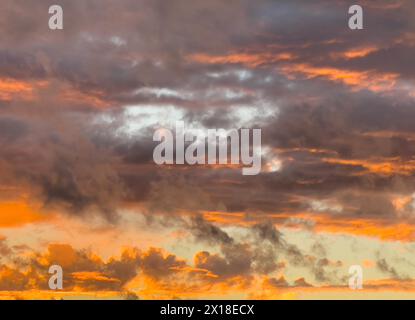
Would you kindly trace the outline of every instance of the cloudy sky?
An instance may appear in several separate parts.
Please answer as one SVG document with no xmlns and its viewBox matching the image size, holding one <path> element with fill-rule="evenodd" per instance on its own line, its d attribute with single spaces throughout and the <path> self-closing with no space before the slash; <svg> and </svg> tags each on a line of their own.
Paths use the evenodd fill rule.
<svg viewBox="0 0 415 320">
<path fill-rule="evenodd" d="M 0 13 L 0 298 L 82 298 L 199 299 L 205 298 L 262 299 L 355 298 L 415 298 L 415 63 L 415 3 L 411 0 L 358 0 L 364 11 L 364 30 L 348 29 L 348 8 L 356 1 L 336 0 L 224 0 L 118 0 L 1 0 Z M 193 128 L 262 128 L 262 172 L 255 176 L 243 176 L 239 165 L 182 165 L 160 166 L 153 163 L 153 132 L 158 128 L 171 126 L 178 120 Z M 60 292 L 48 289 L 48 267 L 54 263 L 63 266 L 65 287 Z M 64 30 L 50 30 L 48 9 L 53 3 L 63 6 Z M 360 265 L 363 270 L 363 290 L 350 290 L 348 284 L 350 265 Z"/>
</svg>

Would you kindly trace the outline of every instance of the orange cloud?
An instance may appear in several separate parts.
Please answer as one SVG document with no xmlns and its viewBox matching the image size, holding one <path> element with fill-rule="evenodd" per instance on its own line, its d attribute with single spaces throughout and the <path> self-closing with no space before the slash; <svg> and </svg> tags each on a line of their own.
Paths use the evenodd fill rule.
<svg viewBox="0 0 415 320">
<path fill-rule="evenodd" d="M 309 222 L 314 226 L 313 229 L 316 232 L 321 232 L 337 234 L 346 234 L 376 238 L 387 241 L 398 241 L 409 242 L 415 240 L 415 225 L 408 222 L 398 222 L 387 219 L 375 219 L 350 217 L 338 215 L 333 216 L 329 214 L 321 213 L 311 213 L 305 212 L 299 213 L 292 212 L 288 213 L 265 214 L 263 218 L 272 221 L 278 228 L 299 229 L 299 225 L 291 225 L 286 223 L 289 219 L 298 218 L 305 222 Z M 257 223 L 257 221 L 249 220 L 245 219 L 245 213 L 233 213 L 211 212 L 204 212 L 205 219 L 210 222 L 225 225 L 230 225 L 244 227 L 250 227 Z"/>
<path fill-rule="evenodd" d="M 95 255 L 82 250 L 77 250 L 66 244 L 51 244 L 46 253 L 34 255 L 38 258 L 44 259 L 48 266 L 54 260 L 64 264 L 64 291 L 47 291 L 47 283 L 48 279 L 47 268 L 40 267 L 32 260 L 30 269 L 5 266 L 0 266 L 0 299 L 37 299 L 82 298 L 93 299 L 100 298 L 125 299 L 130 298 L 157 299 L 172 299 L 176 298 L 189 299 L 215 298 L 240 299 L 301 299 L 331 293 L 333 297 L 352 296 L 357 293 L 348 288 L 347 284 L 341 285 L 309 286 L 307 279 L 301 278 L 288 282 L 281 274 L 279 279 L 261 275 L 243 276 L 239 275 L 228 278 L 219 278 L 214 276 L 207 270 L 193 267 L 179 258 L 160 249 L 153 248 L 143 252 L 133 248 L 125 249 L 119 257 L 114 257 L 105 262 L 100 259 L 90 259 Z M 405 292 L 415 295 L 415 280 L 375 279 L 364 281 L 364 293 L 380 292 L 387 295 L 396 292 Z M 374 263 L 370 261 L 363 261 L 365 267 L 373 267 Z M 196 255 L 195 260 L 204 258 Z"/>
<path fill-rule="evenodd" d="M 362 89 L 366 89 L 377 92 L 390 90 L 394 88 L 399 77 L 399 74 L 391 73 L 380 73 L 372 70 L 360 71 L 335 68 L 336 67 L 320 67 L 305 63 L 286 63 L 279 69 L 290 79 L 294 79 L 296 75 L 303 75 L 308 79 L 322 78 L 328 80 L 345 84 L 358 90 Z M 189 61 L 206 64 L 242 64 L 249 67 L 258 67 L 262 65 L 280 62 L 291 62 L 297 57 L 292 53 L 288 52 L 274 53 L 234 53 L 223 55 L 196 54 L 188 56 Z M 335 55 L 348 59 L 352 59 L 366 56 L 379 49 L 372 47 L 366 47 L 351 50 Z"/>
<path fill-rule="evenodd" d="M 379 49 L 380 48 L 372 47 L 365 47 L 361 48 L 351 49 L 344 52 L 334 54 L 333 56 L 336 57 L 340 57 L 348 59 L 353 59 L 365 57 L 374 52 L 378 51 Z"/>
<path fill-rule="evenodd" d="M 0 100 L 4 100 L 9 101 L 17 98 L 25 100 L 34 100 L 34 90 L 40 87 L 44 87 L 49 83 L 46 81 L 39 81 L 31 83 L 30 82 L 20 81 L 8 78 L 0 78 Z"/>
<path fill-rule="evenodd" d="M 48 215 L 40 213 L 36 208 L 30 206 L 26 203 L 22 202 L 2 202 L 0 205 L 0 228 L 7 228 L 21 226 L 26 224 L 39 222 L 47 220 L 52 218 L 52 215 Z"/>
<path fill-rule="evenodd" d="M 415 141 L 415 134 L 410 132 L 406 132 L 388 131 L 371 131 L 373 132 L 368 132 L 362 133 L 362 136 L 368 137 L 381 138 L 388 139 L 395 138 L 399 138 L 404 139 L 410 141 Z"/>
<path fill-rule="evenodd" d="M 390 221 L 382 220 L 378 221 L 366 219 L 338 219 L 338 217 L 335 219 L 326 217 L 320 220 L 315 226 L 317 232 L 326 232 L 344 234 L 348 234 L 371 237 L 389 241 L 401 241 L 410 242 L 415 240 L 415 226 L 407 223 L 391 223 Z"/>
<path fill-rule="evenodd" d="M 92 106 L 96 108 L 105 108 L 110 106 L 112 104 L 108 101 L 106 101 L 103 92 L 99 91 L 96 91 L 85 93 L 75 89 L 76 88 L 63 88 L 61 94 L 62 98 L 67 101 L 74 104 L 81 105 L 83 104 L 88 106 Z"/>
<path fill-rule="evenodd" d="M 362 266 L 363 266 L 368 269 L 371 268 L 373 268 L 375 266 L 375 262 L 371 260 L 365 260 L 362 262 Z"/>
<path fill-rule="evenodd" d="M 71 276 L 71 280 L 75 282 L 74 286 L 72 290 L 76 292 L 79 291 L 83 292 L 94 291 L 101 286 L 104 286 L 109 292 L 112 287 L 115 290 L 120 287 L 121 281 L 116 278 L 112 278 L 108 276 L 103 273 L 96 271 L 83 271 L 81 272 L 72 272 L 70 276 Z"/>
<path fill-rule="evenodd" d="M 300 287 L 274 287 L 266 277 L 254 279 L 248 286 L 242 279 L 233 279 L 233 283 L 229 282 L 208 286 L 201 286 L 189 282 L 185 284 L 181 283 L 160 283 L 153 280 L 141 278 L 134 285 L 136 291 L 128 292 L 110 291 L 58 291 L 38 290 L 16 291 L 0 291 L 0 300 L 25 299 L 127 299 L 129 295 L 143 299 L 170 299 L 174 298 L 191 299 L 215 298 L 244 299 L 286 300 L 317 299 L 351 299 L 404 298 L 415 299 L 415 280 L 402 280 L 386 279 L 366 280 L 362 290 L 351 290 L 346 286 Z"/>
<path fill-rule="evenodd" d="M 263 64 L 268 64 L 283 61 L 288 61 L 294 59 L 295 57 L 292 53 L 286 52 L 276 54 L 268 53 L 234 53 L 226 55 L 219 55 L 197 54 L 191 55 L 187 58 L 191 61 L 199 63 L 208 64 L 242 64 L 251 67 L 255 67 L 259 66 Z"/>
<path fill-rule="evenodd" d="M 378 73 L 374 71 L 358 71 L 334 68 L 335 67 L 316 67 L 305 63 L 300 64 L 289 64 L 281 67 L 282 72 L 290 79 L 294 79 L 296 74 L 304 75 L 306 79 L 312 79 L 321 78 L 335 82 L 339 82 L 352 87 L 355 89 L 368 89 L 375 92 L 384 91 L 393 89 L 399 76 L 398 74 L 390 73 Z"/>
<path fill-rule="evenodd" d="M 350 290 L 347 285 L 333 286 L 307 287 L 277 287 L 273 285 L 269 278 L 265 278 L 260 287 L 256 290 L 249 290 L 250 299 L 276 299 L 280 300 L 303 299 L 382 299 L 401 298 L 405 297 L 413 300 L 415 296 L 415 280 L 411 279 L 406 280 L 384 279 L 364 280 L 363 290 Z"/>
<path fill-rule="evenodd" d="M 412 175 L 415 171 L 415 160 L 407 160 L 403 161 L 399 158 L 395 157 L 396 158 L 388 158 L 368 160 L 352 159 L 327 158 L 323 158 L 322 161 L 332 164 L 338 164 L 352 166 L 360 166 L 364 168 L 369 172 L 381 175 L 389 176 L 397 174 L 408 176 Z"/>
</svg>

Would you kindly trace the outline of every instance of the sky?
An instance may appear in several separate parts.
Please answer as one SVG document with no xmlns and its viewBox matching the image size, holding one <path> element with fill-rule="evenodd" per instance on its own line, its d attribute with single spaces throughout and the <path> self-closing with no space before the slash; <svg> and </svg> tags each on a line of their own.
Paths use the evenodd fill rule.
<svg viewBox="0 0 415 320">
<path fill-rule="evenodd" d="M 0 13 L 0 299 L 415 299 L 415 82 L 415 2 L 410 0 L 295 0 L 285 1 L 257 0 L 168 0 L 36 0 L 1 0 Z M 242 175 L 240 165 L 155 165 L 153 133 L 160 128 L 172 128 L 177 120 L 192 129 L 262 129 L 262 171 L 257 175 Z M 348 8 L 357 3 L 363 7 L 364 30 L 350 30 Z M 50 30 L 48 8 L 55 3 L 63 7 L 63 30 Z M 63 290 L 52 290 L 48 287 L 49 267 L 57 264 L 63 268 Z M 349 289 L 349 267 L 358 264 L 363 270 L 363 289 Z"/>
</svg>

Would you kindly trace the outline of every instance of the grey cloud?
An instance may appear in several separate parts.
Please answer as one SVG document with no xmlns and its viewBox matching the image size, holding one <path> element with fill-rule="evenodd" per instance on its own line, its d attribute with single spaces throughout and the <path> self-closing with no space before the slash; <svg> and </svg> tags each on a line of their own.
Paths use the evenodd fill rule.
<svg viewBox="0 0 415 320">
<path fill-rule="evenodd" d="M 215 243 L 227 245 L 232 244 L 234 240 L 225 232 L 218 227 L 212 224 L 207 222 L 200 214 L 192 219 L 190 227 L 191 232 L 193 233 L 197 240 L 202 241 L 206 241 L 209 243 L 215 244 Z"/>
</svg>

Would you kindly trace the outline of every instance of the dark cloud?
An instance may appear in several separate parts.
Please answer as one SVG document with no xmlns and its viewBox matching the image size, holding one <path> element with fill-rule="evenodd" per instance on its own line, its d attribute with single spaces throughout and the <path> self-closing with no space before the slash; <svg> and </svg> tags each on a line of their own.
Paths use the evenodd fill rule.
<svg viewBox="0 0 415 320">
<path fill-rule="evenodd" d="M 226 1 L 132 1 L 56 1 L 64 7 L 64 30 L 55 33 L 47 28 L 49 2 L 41 0 L 34 5 L 23 1 L 5 1 L 0 20 L 0 146 L 0 183 L 29 193 L 49 208 L 83 217 L 90 212 L 100 213 L 110 221 L 115 221 L 120 207 L 126 203 L 143 204 L 149 221 L 159 214 L 176 218 L 185 212 L 193 216 L 205 211 L 244 212 L 243 220 L 258 222 L 272 212 L 274 218 L 281 212 L 292 214 L 304 211 L 335 217 L 383 219 L 393 221 L 402 217 L 393 205 L 392 195 L 411 194 L 414 190 L 412 157 L 415 152 L 413 93 L 413 2 L 362 1 L 365 11 L 365 30 L 352 33 L 347 27 L 347 11 L 350 1 Z M 158 167 L 152 161 L 152 134 L 155 126 L 175 118 L 168 113 L 150 113 L 155 109 L 164 111 L 171 108 L 188 123 L 214 128 L 259 127 L 263 130 L 263 147 L 268 147 L 281 163 L 280 171 L 262 173 L 254 177 L 244 177 L 236 169 L 180 166 Z M 257 224 L 253 232 L 258 240 L 283 248 L 292 263 L 303 265 L 310 259 L 297 249 L 284 243 L 279 232 L 267 224 Z M 236 243 L 228 234 L 200 218 L 195 218 L 188 226 L 197 239 L 227 247 Z M 309 203 L 328 200 L 336 205 L 317 209 Z M 259 259 L 271 255 L 265 248 L 250 255 Z M 240 263 L 236 257 L 222 257 L 226 266 Z M 136 116 L 127 113 L 133 107 L 144 112 Z M 370 48 L 366 54 L 353 56 L 353 52 Z M 275 267 L 272 263 L 264 263 L 264 272 Z M 404 168 L 386 171 L 395 165 Z M 286 219 L 287 225 L 300 222 Z"/>
<path fill-rule="evenodd" d="M 7 257 L 11 252 L 12 254 L 12 249 L 8 246 L 6 238 L 0 236 L 0 259 L 4 257 Z"/>
<path fill-rule="evenodd" d="M 282 237 L 282 234 L 276 229 L 274 225 L 271 224 L 271 222 L 265 222 L 263 223 L 254 225 L 253 228 L 253 232 L 257 234 L 261 241 L 262 240 L 267 240 L 271 242 L 273 244 L 277 246 L 280 246 L 284 244 Z"/>
<path fill-rule="evenodd" d="M 385 258 L 381 258 L 379 256 L 376 262 L 376 265 L 379 270 L 390 277 L 391 278 L 395 279 L 399 279 L 401 280 L 406 278 L 408 277 L 403 276 L 392 266 L 387 262 Z"/>
<path fill-rule="evenodd" d="M 29 129 L 26 123 L 22 121 L 8 117 L 2 117 L 4 118 L 0 118 L 0 141 L 5 144 L 13 142 L 23 136 L 27 134 Z"/>
<path fill-rule="evenodd" d="M 220 245 L 220 253 L 213 254 L 207 251 L 198 252 L 195 256 L 195 267 L 205 269 L 220 277 L 213 280 L 219 280 L 241 275 L 246 276 L 256 274 L 269 275 L 276 271 L 285 269 L 287 267 L 304 268 L 309 271 L 317 283 L 344 284 L 347 279 L 341 272 L 342 261 L 332 261 L 326 258 L 326 249 L 321 242 L 314 243 L 309 254 L 300 249 L 295 245 L 287 242 L 284 238 L 283 234 L 279 231 L 269 222 L 264 222 L 253 226 L 250 230 L 250 238 L 246 238 L 239 240 L 232 238 L 217 226 L 203 220 L 199 220 L 199 224 L 197 230 L 190 231 L 197 235 L 196 240 Z"/>
<path fill-rule="evenodd" d="M 186 266 L 186 263 L 184 261 L 180 260 L 175 256 L 170 254 L 166 256 L 159 250 L 155 249 L 151 249 L 141 258 L 141 269 L 143 273 L 157 279 L 161 277 L 166 277 L 173 273 L 175 268 L 178 268 Z"/>
<path fill-rule="evenodd" d="M 312 287 L 312 285 L 307 282 L 304 278 L 300 278 L 296 280 L 295 279 L 294 286 L 299 287 Z"/>
<path fill-rule="evenodd" d="M 277 279 L 275 278 L 270 278 L 268 281 L 269 284 L 274 287 L 280 288 L 284 288 L 289 286 L 288 282 L 286 280 L 282 275 L 281 277 Z"/>
<path fill-rule="evenodd" d="M 195 267 L 206 269 L 223 278 L 231 277 L 239 275 L 248 275 L 252 271 L 251 267 L 253 256 L 249 246 L 244 244 L 235 244 L 237 245 L 225 246 L 222 248 L 223 256 L 216 254 L 211 254 L 205 251 L 198 253 L 195 257 Z"/>
<path fill-rule="evenodd" d="M 196 240 L 202 241 L 206 241 L 212 244 L 223 244 L 225 245 L 232 244 L 234 240 L 225 232 L 218 227 L 212 224 L 207 222 L 200 214 L 193 219 L 190 227 L 190 231 L 195 235 Z"/>
</svg>

